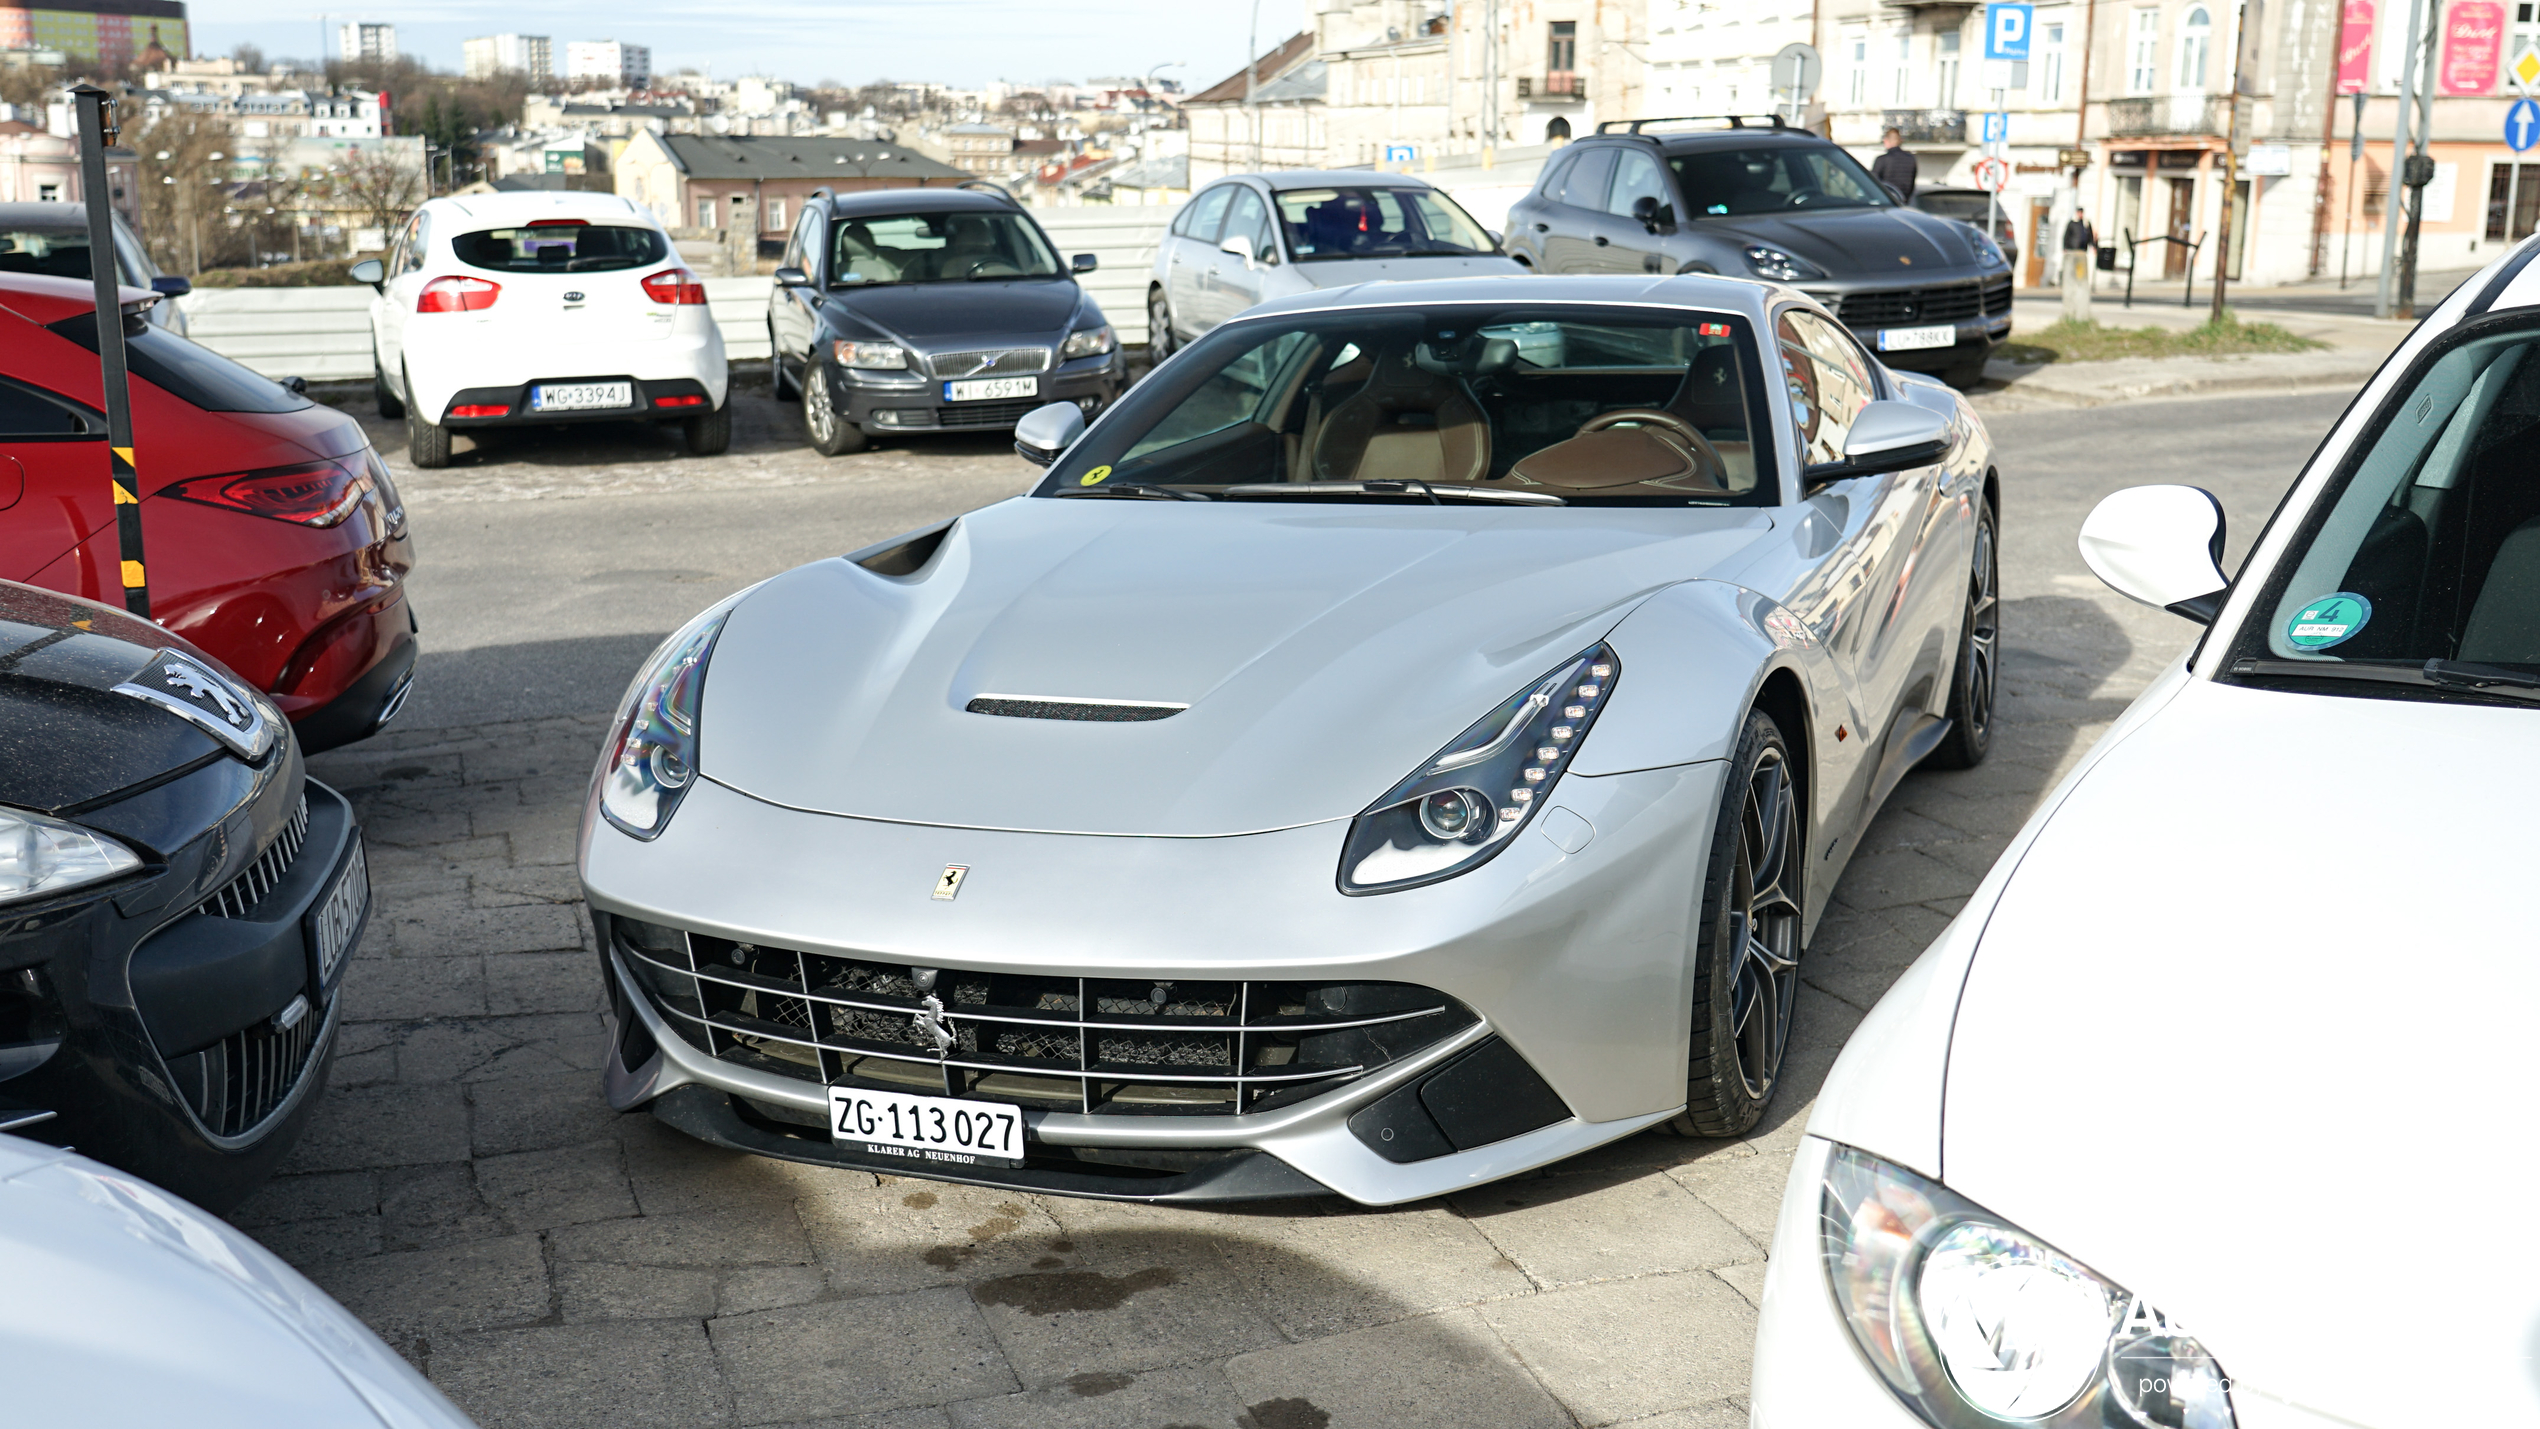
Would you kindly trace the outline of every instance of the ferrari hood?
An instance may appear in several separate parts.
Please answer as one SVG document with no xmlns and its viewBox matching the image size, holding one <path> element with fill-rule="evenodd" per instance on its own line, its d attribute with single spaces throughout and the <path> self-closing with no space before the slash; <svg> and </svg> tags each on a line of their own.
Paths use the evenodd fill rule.
<svg viewBox="0 0 2540 1429">
<path fill-rule="evenodd" d="M 1783 250 L 1814 264 L 1832 279 L 1844 282 L 1910 282 L 1954 276 L 1978 263 L 1971 227 L 1908 209 L 1826 210 L 1788 216 L 1765 214 L 1700 219 L 1691 226 L 1691 231 L 1732 243 L 1760 243 Z"/>
<path fill-rule="evenodd" d="M 1767 511 L 1523 509 L 1017 499 L 962 517 L 928 564 L 909 577 L 882 576 L 842 559 L 808 565 L 767 582 L 733 610 L 710 659 L 699 718 L 699 766 L 705 776 L 763 800 L 821 812 L 924 824 L 1115 835 L 1221 836 L 1351 817 L 1499 702 L 1608 631 L 1648 593 L 1706 569 L 1771 528 Z M 970 713 L 971 702 L 1143 702 L 1159 717 L 1128 721 Z"/>
<path fill-rule="evenodd" d="M 2521 1118 L 2540 1091 L 2530 1028 L 2540 1008 L 2540 967 L 2522 910 L 2534 849 L 2523 813 L 2540 803 L 2540 767 L 2529 757 L 2540 711 L 2256 691 L 2198 682 L 2103 758 L 2066 799 L 2018 866 L 1983 932 L 1956 1016 L 1948 1063 L 1942 1175 L 1955 1189 L 2061 1247 L 2178 1319 L 2219 1359 L 2235 1388 L 2292 1401 L 2369 1428 L 2540 1422 L 2531 1350 L 2540 1331 L 2540 1281 L 2474 1243 L 2540 1174 L 2540 1147 Z M 2406 1327 L 2359 1356 L 2362 1326 Z"/>
</svg>

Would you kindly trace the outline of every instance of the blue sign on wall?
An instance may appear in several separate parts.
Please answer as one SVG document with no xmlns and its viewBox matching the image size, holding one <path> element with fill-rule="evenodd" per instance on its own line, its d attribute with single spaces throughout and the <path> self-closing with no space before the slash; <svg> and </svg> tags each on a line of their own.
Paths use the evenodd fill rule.
<svg viewBox="0 0 2540 1429">
<path fill-rule="evenodd" d="M 1985 59 L 2024 62 L 2030 59 L 2034 5 L 2026 3 L 1995 3 L 1987 6 L 1985 18 Z"/>
<path fill-rule="evenodd" d="M 1415 158 L 1415 147 L 1410 145 L 1386 145 L 1384 151 L 1385 162 L 1394 163 L 1409 163 Z"/>
<path fill-rule="evenodd" d="M 2517 100 L 2508 110 L 2504 125 L 2505 139 L 2511 149 L 2517 153 L 2528 151 L 2540 140 L 2540 105 L 2526 97 Z"/>
</svg>

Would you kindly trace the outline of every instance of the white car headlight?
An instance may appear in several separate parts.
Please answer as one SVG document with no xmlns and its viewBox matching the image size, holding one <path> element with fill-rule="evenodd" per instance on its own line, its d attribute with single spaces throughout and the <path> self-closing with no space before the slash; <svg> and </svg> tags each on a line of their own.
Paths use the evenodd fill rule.
<svg viewBox="0 0 2540 1429">
<path fill-rule="evenodd" d="M 1110 325 L 1104 324 L 1097 327 L 1074 331 L 1063 341 L 1060 351 L 1061 360 L 1066 360 L 1108 353 L 1115 346 L 1115 335 Z"/>
<path fill-rule="evenodd" d="M 1354 819 L 1344 850 L 1338 882 L 1344 894 L 1361 895 L 1419 886 L 1471 870 L 1495 855 L 1540 807 L 1611 693 L 1620 662 L 1602 643 L 1583 651 L 1493 710 Z"/>
<path fill-rule="evenodd" d="M 2126 1291 L 2061 1252 L 1928 1179 L 1853 1149 L 1837 1147 L 1828 1165 L 1822 1196 L 1825 1262 L 1833 1293 L 1855 1340 L 1890 1388 L 1924 1420 L 1940 1429 L 1987 1429 L 2016 1424 L 2041 1429 L 2234 1429 L 2226 1376 L 2198 1342 Z"/>
<path fill-rule="evenodd" d="M 894 343 L 838 340 L 833 343 L 833 351 L 837 364 L 843 368 L 874 370 L 905 370 L 910 366 L 909 355 L 905 349 Z"/>
<path fill-rule="evenodd" d="M 1783 282 L 1794 282 L 1825 277 L 1821 271 L 1806 261 L 1777 248 L 1761 244 L 1750 244 L 1742 250 L 1749 266 L 1757 276 Z"/>
<path fill-rule="evenodd" d="M 142 859 L 115 840 L 76 825 L 26 811 L 0 808 L 0 905 L 37 898 L 120 876 L 141 867 Z"/>
<path fill-rule="evenodd" d="M 695 777 L 698 745 L 697 719 L 708 660 L 725 621 L 747 590 L 707 609 L 675 633 L 652 653 L 623 698 L 598 773 L 601 813 L 617 828 L 641 840 L 657 838 Z"/>
</svg>

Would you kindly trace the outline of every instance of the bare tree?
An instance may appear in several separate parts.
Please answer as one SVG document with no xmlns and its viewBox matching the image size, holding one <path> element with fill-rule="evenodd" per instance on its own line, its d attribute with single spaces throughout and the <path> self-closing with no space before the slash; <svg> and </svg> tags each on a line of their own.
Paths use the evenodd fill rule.
<svg viewBox="0 0 2540 1429">
<path fill-rule="evenodd" d="M 357 148 L 346 153 L 332 171 L 332 191 L 337 207 L 357 217 L 363 223 L 386 230 L 399 224 L 423 199 L 425 186 L 422 171 L 406 166 L 391 150 Z"/>
<path fill-rule="evenodd" d="M 155 262 L 167 272 L 191 273 L 232 260 L 235 235 L 214 220 L 228 203 L 231 134 L 220 120 L 171 107 L 126 133 L 123 142 L 138 154 L 142 237 Z"/>
</svg>

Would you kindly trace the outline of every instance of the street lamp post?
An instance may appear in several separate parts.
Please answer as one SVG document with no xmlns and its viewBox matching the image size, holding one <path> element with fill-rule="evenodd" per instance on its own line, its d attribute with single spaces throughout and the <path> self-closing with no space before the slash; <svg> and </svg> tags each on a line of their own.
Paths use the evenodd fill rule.
<svg viewBox="0 0 2540 1429">
<path fill-rule="evenodd" d="M 106 148 L 119 137 L 110 94 L 100 87 L 82 83 L 71 90 L 78 111 L 83 195 L 89 233 L 97 341 L 108 430 L 109 473 L 118 528 L 120 576 L 127 610 L 145 620 L 151 616 L 144 554 L 119 283 L 116 272 Z"/>
</svg>

